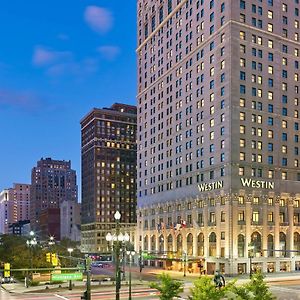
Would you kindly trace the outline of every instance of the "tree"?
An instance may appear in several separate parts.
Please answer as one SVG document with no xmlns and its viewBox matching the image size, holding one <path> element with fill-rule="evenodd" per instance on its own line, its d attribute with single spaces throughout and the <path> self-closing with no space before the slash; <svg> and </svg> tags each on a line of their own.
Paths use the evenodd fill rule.
<svg viewBox="0 0 300 300">
<path fill-rule="evenodd" d="M 156 283 L 156 282 L 150 284 L 150 287 L 153 288 L 157 289 L 160 293 L 159 299 L 164 300 L 172 300 L 174 296 L 175 297 L 179 297 L 178 296 L 182 291 L 183 293 L 183 283 L 178 281 L 171 278 L 170 275 L 164 273 L 158 276 L 160 283 Z"/>
<path fill-rule="evenodd" d="M 250 282 L 245 285 L 246 291 L 247 289 L 251 295 L 252 293 L 252 298 L 249 299 L 258 300 L 271 300 L 276 299 L 273 294 L 269 291 L 269 287 L 267 285 L 264 281 L 264 277 L 262 273 L 258 272 L 254 274 L 253 275 Z"/>
</svg>

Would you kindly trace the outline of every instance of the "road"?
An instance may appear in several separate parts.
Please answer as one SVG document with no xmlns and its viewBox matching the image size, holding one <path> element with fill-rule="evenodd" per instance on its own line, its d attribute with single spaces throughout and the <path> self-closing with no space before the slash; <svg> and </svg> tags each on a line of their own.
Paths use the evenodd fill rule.
<svg viewBox="0 0 300 300">
<path fill-rule="evenodd" d="M 276 295 L 278 300 L 300 300 L 300 280 L 290 280 L 288 281 L 278 281 L 270 283 L 269 284 L 271 291 Z"/>
<path fill-rule="evenodd" d="M 10 294 L 2 289 L 0 291 L 0 300 L 47 300 L 80 300 L 81 296 L 82 296 L 82 292 L 67 293 L 47 294 L 28 294 L 30 295 L 22 294 Z M 158 295 L 157 291 L 152 289 L 147 288 L 143 289 L 139 288 L 140 289 L 133 289 L 132 294 L 133 299 L 141 300 L 145 299 L 146 300 L 158 300 L 157 294 Z M 111 291 L 92 291 L 92 300 L 111 300 L 115 299 L 115 293 L 112 289 Z M 128 290 L 123 290 L 125 291 L 121 291 L 120 299 L 128 299 Z"/>
</svg>

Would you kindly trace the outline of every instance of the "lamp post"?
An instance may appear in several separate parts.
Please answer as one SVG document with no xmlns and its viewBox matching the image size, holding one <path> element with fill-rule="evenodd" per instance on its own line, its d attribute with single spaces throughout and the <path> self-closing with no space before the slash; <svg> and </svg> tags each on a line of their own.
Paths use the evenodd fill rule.
<svg viewBox="0 0 300 300">
<path fill-rule="evenodd" d="M 184 265 L 183 272 L 184 270 L 184 275 L 182 276 L 186 277 L 186 269 L 187 255 L 186 251 L 183 251 L 182 262 L 183 260 Z"/>
<path fill-rule="evenodd" d="M 127 299 L 132 300 L 131 291 L 131 270 L 132 262 L 132 258 L 135 254 L 135 251 L 127 251 L 127 255 L 129 256 L 129 298 Z"/>
<path fill-rule="evenodd" d="M 27 240 L 26 243 L 30 250 L 30 263 L 31 275 L 33 272 L 33 248 L 36 244 L 37 246 L 37 242 L 34 231 L 30 231 L 30 239 Z"/>
<path fill-rule="evenodd" d="M 248 254 L 250 262 L 250 280 L 252 277 L 252 259 L 254 256 L 254 246 L 252 242 L 248 244 Z"/>
<path fill-rule="evenodd" d="M 139 280 L 142 281 L 142 270 L 144 266 L 143 264 L 143 260 L 141 247 L 140 246 L 139 253 L 139 269 L 140 273 L 139 273 L 140 275 L 139 278 L 140 276 Z"/>
<path fill-rule="evenodd" d="M 115 259 L 115 270 L 116 290 L 116 300 L 120 300 L 121 277 L 120 260 L 120 251 L 122 247 L 122 243 L 130 241 L 129 240 L 129 235 L 126 233 L 124 236 L 120 231 L 120 223 L 121 215 L 119 211 L 115 211 L 114 218 L 116 222 L 116 230 L 115 234 L 107 233 L 106 237 L 106 241 L 110 243 L 111 242 L 112 242 Z"/>
<path fill-rule="evenodd" d="M 68 248 L 67 250 L 69 253 L 70 258 L 72 256 L 72 252 L 75 250 L 72 248 Z M 72 280 L 69 280 L 69 290 L 72 290 Z"/>
</svg>

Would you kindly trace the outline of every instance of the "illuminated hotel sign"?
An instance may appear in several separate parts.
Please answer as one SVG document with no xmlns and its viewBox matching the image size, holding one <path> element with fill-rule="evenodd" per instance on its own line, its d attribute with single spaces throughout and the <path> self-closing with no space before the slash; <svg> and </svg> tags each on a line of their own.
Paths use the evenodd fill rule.
<svg viewBox="0 0 300 300">
<path fill-rule="evenodd" d="M 272 182 L 261 180 L 257 180 L 245 178 L 240 178 L 242 186 L 245 187 L 254 188 L 261 189 L 259 188 L 266 189 L 274 189 L 274 182 Z"/>
<path fill-rule="evenodd" d="M 199 184 L 198 187 L 198 188 L 200 192 L 211 191 L 217 189 L 223 188 L 223 181 L 217 181 L 215 182 Z"/>
</svg>

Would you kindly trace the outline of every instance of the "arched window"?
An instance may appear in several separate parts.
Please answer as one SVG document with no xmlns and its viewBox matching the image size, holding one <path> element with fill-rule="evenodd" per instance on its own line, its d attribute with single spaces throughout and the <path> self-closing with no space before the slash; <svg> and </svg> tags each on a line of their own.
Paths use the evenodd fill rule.
<svg viewBox="0 0 300 300">
<path fill-rule="evenodd" d="M 164 252 L 164 237 L 165 236 L 161 235 L 159 237 L 159 252 L 162 253 Z"/>
<path fill-rule="evenodd" d="M 216 256 L 216 235 L 213 231 L 209 236 L 209 256 Z"/>
<path fill-rule="evenodd" d="M 295 232 L 294 235 L 294 250 L 295 250 L 299 251 L 299 252 L 295 254 L 298 256 L 300 256 L 300 238 L 300 234 L 297 232 Z"/>
<path fill-rule="evenodd" d="M 269 234 L 267 238 L 267 245 L 268 253 L 268 257 L 273 257 L 274 255 L 274 239 L 273 235 Z"/>
<path fill-rule="evenodd" d="M 240 234 L 238 236 L 238 257 L 244 257 L 245 255 L 245 239 L 244 235 Z"/>
<path fill-rule="evenodd" d="M 187 255 L 193 255 L 193 237 L 192 233 L 189 233 L 187 237 Z"/>
<path fill-rule="evenodd" d="M 261 234 L 258 232 L 253 232 L 251 236 L 251 243 L 254 247 L 254 255 L 255 257 L 255 253 L 260 253 L 262 250 L 262 241 Z"/>
<path fill-rule="evenodd" d="M 144 250 L 148 250 L 148 237 L 147 234 L 144 238 Z"/>
<path fill-rule="evenodd" d="M 279 246 L 281 251 L 282 249 L 282 252 L 280 252 L 280 256 L 285 257 L 287 256 L 287 252 L 285 251 L 286 249 L 286 237 L 285 233 L 281 232 L 280 231 L 279 238 Z"/>
<path fill-rule="evenodd" d="M 198 235 L 197 242 L 197 255 L 200 256 L 204 256 L 204 237 L 203 233 L 201 233 Z"/>
<path fill-rule="evenodd" d="M 169 234 L 167 240 L 167 251 L 169 252 L 173 252 L 173 238 L 171 234 Z"/>
<path fill-rule="evenodd" d="M 151 237 L 151 251 L 155 251 L 156 249 L 156 239 L 154 235 Z"/>
<path fill-rule="evenodd" d="M 180 255 L 182 255 L 182 236 L 180 233 L 177 237 L 177 241 L 176 245 L 177 247 L 176 251 L 177 249 L 177 254 Z"/>
</svg>

